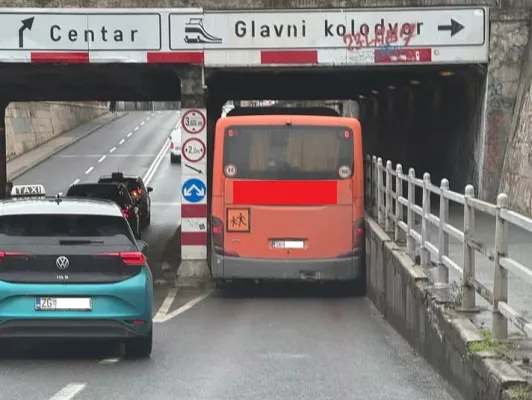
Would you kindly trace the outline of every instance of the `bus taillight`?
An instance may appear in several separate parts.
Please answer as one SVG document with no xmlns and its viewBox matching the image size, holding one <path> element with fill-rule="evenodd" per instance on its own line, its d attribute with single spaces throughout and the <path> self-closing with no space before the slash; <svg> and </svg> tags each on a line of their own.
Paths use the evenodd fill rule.
<svg viewBox="0 0 532 400">
<path fill-rule="evenodd" d="M 365 247 L 365 237 L 364 220 L 362 219 L 355 222 L 353 228 L 353 244 L 354 249 L 361 249 Z"/>
<path fill-rule="evenodd" d="M 223 221 L 219 218 L 211 215 L 211 225 L 212 245 L 216 254 L 226 256 L 235 257 L 239 257 L 238 253 L 224 248 L 224 226 Z"/>
<path fill-rule="evenodd" d="M 222 221 L 219 217 L 211 216 L 211 224 L 212 244 L 216 253 L 221 255 L 223 254 L 224 238 L 224 226 Z"/>
</svg>

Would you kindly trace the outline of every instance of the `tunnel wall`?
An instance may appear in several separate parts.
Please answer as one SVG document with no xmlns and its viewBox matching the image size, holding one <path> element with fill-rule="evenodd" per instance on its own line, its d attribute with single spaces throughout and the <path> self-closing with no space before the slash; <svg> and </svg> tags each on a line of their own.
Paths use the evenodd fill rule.
<svg viewBox="0 0 532 400">
<path fill-rule="evenodd" d="M 61 102 L 32 102 L 28 103 L 10 103 L 6 109 L 5 120 L 6 124 L 7 160 L 11 159 L 27 152 L 57 136 L 95 118 L 109 111 L 106 104 L 97 102 L 81 102 L 77 103 Z"/>
<path fill-rule="evenodd" d="M 510 134 L 502 174 L 500 190 L 508 194 L 511 208 L 526 215 L 532 215 L 532 97 L 532 29 L 529 29 L 528 45 L 524 59 L 524 66 L 520 82 L 517 99 L 510 128 Z"/>
<path fill-rule="evenodd" d="M 485 91 L 485 99 L 483 125 L 481 131 L 481 139 L 477 153 L 479 157 L 479 179 L 477 185 L 480 197 L 494 203 L 498 191 L 508 186 L 503 181 L 509 182 L 508 177 L 515 174 L 517 166 L 515 160 L 518 155 L 513 153 L 518 150 L 512 142 L 512 120 L 515 111 L 520 83 L 525 77 L 529 61 L 527 57 L 527 45 L 529 41 L 530 29 L 530 15 L 527 11 L 519 14 L 509 12 L 493 13 L 491 20 L 490 47 L 490 60 Z M 512 203 L 519 205 L 520 199 L 524 192 L 513 191 Z M 512 160 L 508 165 L 507 173 L 503 179 L 503 167 L 506 159 Z"/>
</svg>

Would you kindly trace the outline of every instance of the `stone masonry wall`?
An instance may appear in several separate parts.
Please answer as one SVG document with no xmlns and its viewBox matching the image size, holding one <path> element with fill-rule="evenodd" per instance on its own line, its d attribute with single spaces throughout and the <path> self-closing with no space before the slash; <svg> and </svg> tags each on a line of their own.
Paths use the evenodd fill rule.
<svg viewBox="0 0 532 400">
<path fill-rule="evenodd" d="M 107 107 L 105 103 L 95 102 L 32 102 L 30 103 L 12 103 L 6 108 L 5 123 L 6 121 L 7 160 L 11 159 L 24 153 L 40 145 L 57 136 L 97 117 L 107 112 Z"/>
</svg>

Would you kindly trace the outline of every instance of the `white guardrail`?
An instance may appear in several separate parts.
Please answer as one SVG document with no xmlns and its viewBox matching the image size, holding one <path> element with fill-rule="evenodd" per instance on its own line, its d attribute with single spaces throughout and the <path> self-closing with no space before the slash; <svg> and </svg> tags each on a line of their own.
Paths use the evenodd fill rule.
<svg viewBox="0 0 532 400">
<path fill-rule="evenodd" d="M 419 246 L 420 266 L 427 269 L 431 263 L 431 254 L 436 260 L 438 274 L 433 279 L 435 284 L 449 284 L 449 268 L 456 270 L 462 277 L 461 310 L 475 310 L 476 292 L 493 306 L 492 332 L 494 339 L 503 340 L 508 338 L 508 320 L 532 339 L 532 324 L 508 304 L 508 270 L 532 284 L 532 270 L 508 256 L 508 222 L 532 233 L 532 219 L 508 209 L 508 196 L 503 193 L 498 195 L 496 205 L 476 199 L 473 185 L 467 185 L 463 194 L 451 191 L 448 179 L 442 179 L 439 187 L 431 183 L 430 174 L 425 173 L 422 179 L 416 177 L 414 168 L 410 168 L 406 175 L 398 163 L 394 169 L 391 160 L 384 165 L 381 158 L 366 156 L 366 209 L 398 242 L 406 241 L 406 252 L 415 260 L 416 246 Z M 494 248 L 488 248 L 474 237 L 475 227 L 475 210 L 495 217 L 495 240 Z M 475 253 L 478 251 L 493 262 L 493 288 L 488 288 L 475 279 Z M 450 200 L 464 206 L 464 232 L 449 223 L 449 204 Z M 453 237 L 463 244 L 463 267 L 449 257 L 449 237 Z M 431 213 L 431 193 L 440 197 L 439 216 Z M 438 227 L 438 246 L 430 242 L 430 223 Z M 422 188 L 422 207 L 415 203 L 415 188 Z M 421 233 L 417 232 L 414 227 L 416 213 L 421 217 Z M 406 182 L 408 188 L 406 198 L 403 193 L 403 187 Z M 407 214 L 405 223 L 404 212 L 406 207 Z"/>
</svg>

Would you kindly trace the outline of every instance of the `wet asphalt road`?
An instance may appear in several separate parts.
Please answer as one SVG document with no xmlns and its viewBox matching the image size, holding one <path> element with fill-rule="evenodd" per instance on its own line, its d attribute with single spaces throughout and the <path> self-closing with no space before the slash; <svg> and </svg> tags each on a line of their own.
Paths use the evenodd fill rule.
<svg viewBox="0 0 532 400">
<path fill-rule="evenodd" d="M 91 343 L 20 343 L 9 349 L 4 349 L 0 358 L 0 400 L 126 400 L 134 399 L 167 400 L 305 399 L 314 400 L 444 400 L 459 399 L 446 384 L 383 319 L 367 299 L 333 296 L 330 287 L 253 287 L 230 295 L 193 289 L 173 289 L 160 285 L 156 291 L 154 315 L 167 296 L 165 311 L 154 329 L 154 350 L 149 360 L 122 360 L 122 349 L 119 345 Z M 42 183 L 49 193 L 64 191 L 75 180 L 92 180 L 117 168 L 126 173 L 145 174 L 178 120 L 177 113 L 154 113 L 138 112 L 121 118 L 70 147 L 19 178 L 15 183 Z M 180 166 L 171 164 L 167 153 L 150 183 L 153 188 L 152 224 L 142 237 L 154 249 L 172 233 L 179 219 Z"/>
</svg>

